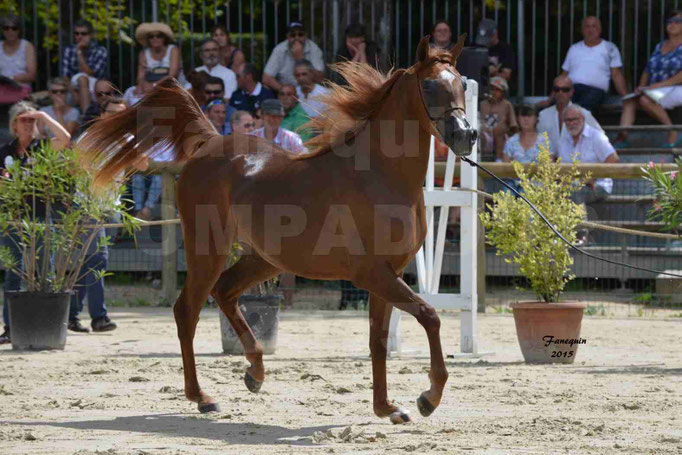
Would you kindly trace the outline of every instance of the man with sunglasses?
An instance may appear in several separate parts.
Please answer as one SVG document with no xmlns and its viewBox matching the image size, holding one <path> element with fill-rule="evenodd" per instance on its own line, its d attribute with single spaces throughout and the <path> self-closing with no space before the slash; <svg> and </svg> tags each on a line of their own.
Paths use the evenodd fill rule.
<svg viewBox="0 0 682 455">
<path fill-rule="evenodd" d="M 79 19 L 74 25 L 74 43 L 64 49 L 60 65 L 60 75 L 71 79 L 72 88 L 77 92 L 77 99 L 82 113 L 86 111 L 90 104 L 95 90 L 96 81 L 106 76 L 108 53 L 104 46 L 97 45 L 92 36 L 93 28 L 89 22 Z"/>
<path fill-rule="evenodd" d="M 94 103 L 91 103 L 88 108 L 82 116 L 80 121 L 81 125 L 80 134 L 90 126 L 91 121 L 99 117 L 102 113 L 102 106 L 107 99 L 118 96 L 119 92 L 115 85 L 110 81 L 106 79 L 98 79 L 94 85 Z"/>
<path fill-rule="evenodd" d="M 553 156 L 557 156 L 561 138 L 568 135 L 563 120 L 563 113 L 566 107 L 571 105 L 571 98 L 574 92 L 572 81 L 568 76 L 562 74 L 554 79 L 552 92 L 549 101 L 555 101 L 554 105 L 543 109 L 539 112 L 537 130 L 547 132 L 550 146 L 550 151 Z M 603 131 L 599 123 L 586 108 L 580 108 L 586 124 L 600 131 Z"/>
<path fill-rule="evenodd" d="M 574 83 L 574 93 L 572 101 L 592 111 L 605 101 L 609 87 L 610 80 L 613 80 L 614 86 L 619 95 L 623 96 L 627 94 L 626 82 L 622 70 L 623 65 L 620 53 L 616 45 L 601 38 L 601 21 L 596 16 L 588 16 L 582 22 L 582 33 L 584 40 L 574 44 L 570 47 L 562 66 L 563 74 L 568 75 Z"/>
<path fill-rule="evenodd" d="M 222 128 L 217 128 L 218 132 L 224 135 L 228 135 L 232 133 L 232 128 L 229 121 L 227 121 L 236 110 L 236 109 L 225 102 L 224 95 L 225 95 L 224 88 L 224 83 L 222 79 L 218 77 L 209 76 L 206 80 L 204 87 L 204 93 L 206 101 L 206 105 L 202 106 L 202 110 L 207 114 L 209 106 L 215 105 L 220 100 L 226 111 L 226 120 L 224 120 Z"/>
<path fill-rule="evenodd" d="M 280 43 L 274 48 L 270 57 L 265 67 L 263 77 L 263 83 L 275 92 L 279 92 L 281 85 L 286 83 L 296 85 L 296 80 L 294 76 L 295 61 L 305 59 L 311 62 L 314 68 L 314 82 L 321 82 L 323 77 L 324 65 L 323 54 L 319 47 L 308 38 L 302 22 L 295 21 L 290 23 L 287 29 L 287 40 Z"/>
</svg>

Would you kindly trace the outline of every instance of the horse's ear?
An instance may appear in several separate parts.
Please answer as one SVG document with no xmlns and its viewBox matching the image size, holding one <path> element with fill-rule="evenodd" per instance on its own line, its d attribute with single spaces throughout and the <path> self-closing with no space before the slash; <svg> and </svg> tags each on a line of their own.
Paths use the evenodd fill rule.
<svg viewBox="0 0 682 455">
<path fill-rule="evenodd" d="M 450 50 L 453 60 L 456 60 L 461 52 L 464 46 L 464 43 L 468 34 L 464 33 L 460 35 L 458 41 L 451 51 Z"/>
<path fill-rule="evenodd" d="M 421 63 L 427 59 L 429 55 L 430 46 L 429 44 L 430 38 L 430 34 L 421 39 L 416 52 L 417 62 Z"/>
</svg>

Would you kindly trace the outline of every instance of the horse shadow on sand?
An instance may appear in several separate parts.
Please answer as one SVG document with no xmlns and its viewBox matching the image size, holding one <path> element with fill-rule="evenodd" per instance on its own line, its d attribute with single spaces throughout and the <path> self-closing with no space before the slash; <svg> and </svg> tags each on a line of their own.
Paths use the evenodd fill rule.
<svg viewBox="0 0 682 455">
<path fill-rule="evenodd" d="M 187 414 L 150 414 L 137 416 L 125 416 L 105 420 L 101 419 L 60 422 L 44 422 L 0 421 L 0 425 L 19 425 L 23 427 L 54 427 L 81 430 L 97 430 L 156 434 L 164 436 L 184 438 L 199 438 L 231 444 L 254 445 L 290 445 L 313 446 L 312 435 L 318 431 L 324 432 L 329 429 L 340 428 L 344 425 L 327 425 L 298 428 L 287 428 L 282 426 L 240 422 L 231 422 L 219 421 Z"/>
</svg>

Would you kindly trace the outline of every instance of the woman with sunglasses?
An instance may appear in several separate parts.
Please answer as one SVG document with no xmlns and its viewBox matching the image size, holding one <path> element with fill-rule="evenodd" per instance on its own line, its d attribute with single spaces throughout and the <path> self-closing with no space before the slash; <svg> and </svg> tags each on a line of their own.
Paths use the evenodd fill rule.
<svg viewBox="0 0 682 455">
<path fill-rule="evenodd" d="M 26 97 L 31 91 L 31 83 L 35 80 L 37 63 L 34 46 L 26 40 L 20 38 L 20 22 L 17 16 L 9 14 L 1 19 L 3 39 L 0 43 L 0 75 L 12 80 L 18 84 L 0 84 L 0 103 L 9 104 L 16 102 Z"/>
<path fill-rule="evenodd" d="M 152 23 L 143 23 L 138 26 L 135 33 L 136 39 L 143 47 L 139 54 L 138 63 L 138 73 L 137 81 L 142 81 L 146 73 L 157 68 L 168 68 L 168 74 L 161 79 L 157 81 L 157 85 L 170 78 L 182 79 L 181 74 L 181 58 L 180 49 L 173 44 L 174 38 L 173 32 L 168 25 L 161 23 L 154 22 Z"/>
<path fill-rule="evenodd" d="M 638 85 L 633 92 L 639 96 L 624 100 L 620 126 L 631 126 L 634 122 L 637 108 L 641 108 L 650 116 L 664 125 L 672 125 L 672 121 L 666 111 L 682 105 L 682 10 L 674 10 L 666 21 L 667 39 L 657 44 L 642 74 Z M 663 147 L 670 148 L 682 146 L 682 139 L 676 130 L 669 130 L 667 134 L 667 141 Z M 625 148 L 630 146 L 627 140 L 627 131 L 623 130 L 618 136 L 614 144 L 614 148 Z"/>
<path fill-rule="evenodd" d="M 79 129 L 79 113 L 77 109 L 67 104 L 67 98 L 69 82 L 67 78 L 58 77 L 50 80 L 48 84 L 49 94 L 52 104 L 41 108 L 40 111 L 44 112 L 61 125 L 72 135 Z M 50 132 L 45 124 L 42 132 L 46 138 L 50 136 Z"/>
<path fill-rule="evenodd" d="M 220 64 L 230 69 L 236 73 L 241 64 L 245 63 L 246 61 L 243 51 L 231 43 L 229 33 L 225 27 L 221 25 L 215 25 L 211 30 L 211 38 L 218 43 L 220 50 Z"/>
<path fill-rule="evenodd" d="M 61 150 L 69 144 L 71 137 L 64 127 L 44 112 L 37 111 L 33 105 L 23 100 L 11 106 L 9 113 L 10 117 L 9 129 L 13 139 L 8 143 L 0 148 L 0 174 L 4 177 L 9 177 L 8 170 L 14 162 L 19 162 L 24 164 L 29 162 L 32 151 L 40 146 L 39 139 L 38 122 L 47 125 L 52 137 L 50 141 L 52 146 L 56 150 Z M 0 244 L 9 249 L 9 252 L 17 262 L 22 260 L 21 251 L 18 246 L 18 242 L 11 235 L 0 237 Z M 7 271 L 3 287 L 4 291 L 20 290 L 21 280 L 20 275 Z M 0 337 L 0 344 L 10 343 L 8 308 L 6 299 L 3 310 L 4 333 Z"/>
</svg>

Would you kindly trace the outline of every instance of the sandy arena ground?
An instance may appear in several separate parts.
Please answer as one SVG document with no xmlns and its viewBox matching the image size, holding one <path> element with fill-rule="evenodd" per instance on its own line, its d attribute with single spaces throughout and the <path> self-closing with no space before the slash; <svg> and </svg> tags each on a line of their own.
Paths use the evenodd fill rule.
<svg viewBox="0 0 682 455">
<path fill-rule="evenodd" d="M 606 318 L 585 317 L 581 336 L 589 341 L 580 348 L 575 365 L 529 366 L 523 364 L 511 315 L 483 315 L 479 320 L 480 350 L 494 353 L 481 359 L 447 359 L 450 376 L 442 406 L 428 419 L 421 418 L 413 401 L 428 386 L 425 333 L 412 318 L 403 317 L 404 348 L 415 352 L 389 361 L 389 396 L 410 408 L 414 422 L 400 427 L 372 415 L 370 361 L 368 357 L 368 322 L 363 312 L 288 312 L 282 317 L 277 354 L 265 358 L 268 376 L 260 395 L 248 394 L 242 382 L 245 361 L 221 354 L 218 312 L 213 309 L 204 309 L 195 341 L 200 384 L 221 403 L 222 412 L 204 417 L 183 397 L 181 360 L 170 308 L 118 309 L 111 314 L 120 329 L 107 334 L 69 335 L 65 352 L 16 353 L 8 346 L 0 347 L 0 445 L 2 454 L 296 454 L 395 453 L 500 454 L 682 454 L 682 319 Z M 447 354 L 458 352 L 459 324 L 457 313 L 444 313 L 442 334 Z"/>
</svg>

